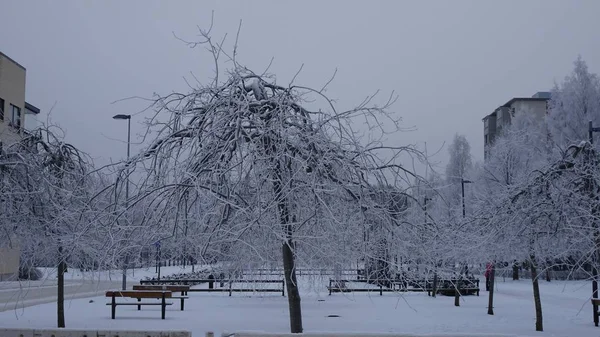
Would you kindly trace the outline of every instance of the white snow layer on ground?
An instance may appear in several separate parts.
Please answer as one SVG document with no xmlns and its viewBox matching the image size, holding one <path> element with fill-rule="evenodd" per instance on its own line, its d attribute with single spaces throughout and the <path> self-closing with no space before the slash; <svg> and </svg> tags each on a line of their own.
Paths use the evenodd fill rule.
<svg viewBox="0 0 600 337">
<path fill-rule="evenodd" d="M 310 279 L 305 276 L 299 278 L 301 286 L 304 332 L 350 332 L 411 333 L 431 334 L 440 333 L 484 333 L 511 334 L 523 336 L 547 336 L 580 337 L 600 335 L 600 328 L 594 327 L 589 296 L 591 289 L 591 282 L 565 281 L 540 282 L 545 332 L 539 334 L 534 331 L 535 314 L 530 280 L 497 282 L 494 303 L 495 316 L 487 315 L 488 292 L 482 291 L 480 296 L 464 296 L 459 307 L 454 307 L 454 298 L 444 296 L 428 297 L 426 293 L 384 293 L 383 297 L 375 293 L 335 294 L 328 296 L 326 291 L 327 279 Z M 118 306 L 115 320 L 110 320 L 110 306 L 105 305 L 109 300 L 102 297 L 69 300 L 66 304 L 66 323 L 69 328 L 103 329 L 190 330 L 194 336 L 204 336 L 205 332 L 244 331 L 289 332 L 289 323 L 287 298 L 278 293 L 235 293 L 230 297 L 225 293 L 191 293 L 183 312 L 179 310 L 178 299 L 167 309 L 166 320 L 160 320 L 160 307 L 144 307 L 138 312 L 135 306 Z M 0 313 L 0 327 L 52 328 L 56 326 L 56 304 L 50 303 Z M 336 314 L 340 317 L 327 317 Z"/>
</svg>

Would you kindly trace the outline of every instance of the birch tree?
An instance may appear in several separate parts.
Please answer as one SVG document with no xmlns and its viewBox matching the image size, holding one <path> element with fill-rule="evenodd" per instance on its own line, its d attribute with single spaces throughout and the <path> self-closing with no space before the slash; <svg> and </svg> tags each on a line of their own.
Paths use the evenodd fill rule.
<svg viewBox="0 0 600 337">
<path fill-rule="evenodd" d="M 450 183 L 459 184 L 462 179 L 466 179 L 468 173 L 472 167 L 472 161 L 470 145 L 468 141 L 464 135 L 455 134 L 453 140 L 448 149 L 449 157 L 449 161 L 446 167 L 446 178 Z"/>
<path fill-rule="evenodd" d="M 560 83 L 554 85 L 549 103 L 548 123 L 550 133 L 555 144 L 564 151 L 571 145 L 575 145 L 588 138 L 588 122 L 592 121 L 595 126 L 600 126 L 600 80 L 596 73 L 590 73 L 586 62 L 579 56 L 574 63 L 573 71 Z"/>
</svg>

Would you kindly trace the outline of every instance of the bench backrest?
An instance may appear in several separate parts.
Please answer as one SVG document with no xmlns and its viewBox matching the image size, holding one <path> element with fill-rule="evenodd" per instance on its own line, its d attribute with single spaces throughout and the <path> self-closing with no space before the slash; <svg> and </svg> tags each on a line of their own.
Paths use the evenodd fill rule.
<svg viewBox="0 0 600 337">
<path fill-rule="evenodd" d="M 106 297 L 119 297 L 142 298 L 162 298 L 163 294 L 165 298 L 169 298 L 173 296 L 171 291 L 146 290 L 145 290 L 127 290 L 123 291 L 106 291 Z"/>
<path fill-rule="evenodd" d="M 190 288 L 190 286 L 182 285 L 133 285 L 133 290 L 168 290 L 174 292 L 188 291 Z"/>
</svg>

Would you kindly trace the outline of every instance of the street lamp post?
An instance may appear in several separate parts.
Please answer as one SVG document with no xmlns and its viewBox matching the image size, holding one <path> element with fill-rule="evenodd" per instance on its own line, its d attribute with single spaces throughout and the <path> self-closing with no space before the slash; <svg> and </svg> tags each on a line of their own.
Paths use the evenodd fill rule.
<svg viewBox="0 0 600 337">
<path fill-rule="evenodd" d="M 595 264 L 597 263 L 597 252 L 592 259 L 592 290 L 593 294 L 592 295 L 593 299 L 598 299 L 598 284 L 597 280 L 598 276 L 598 271 Z M 600 132 L 600 127 L 593 127 L 593 122 L 590 120 L 588 124 L 588 135 L 590 144 L 593 144 L 593 132 Z M 595 314 L 598 310 L 598 307 L 594 302 L 593 307 L 594 317 L 596 317 Z M 596 230 L 595 236 L 600 235 Z M 590 190 L 592 187 L 590 184 Z M 596 323 L 597 326 L 597 322 Z"/>
<path fill-rule="evenodd" d="M 128 120 L 127 139 L 127 165 L 126 163 L 127 171 L 126 185 L 125 196 L 125 207 L 128 208 L 129 190 L 129 169 L 130 147 L 131 115 L 125 114 L 118 114 L 114 116 L 113 115 L 113 119 L 118 120 Z M 128 263 L 129 258 L 129 254 L 126 254 L 123 268 L 122 281 L 122 290 L 126 290 L 127 270 Z"/>
<path fill-rule="evenodd" d="M 463 218 L 467 217 L 466 216 L 465 203 L 465 197 L 464 184 L 468 183 L 472 183 L 472 181 L 466 180 L 465 181 L 462 177 L 461 179 L 461 183 L 462 197 L 462 210 Z"/>
<path fill-rule="evenodd" d="M 460 288 L 462 281 L 462 273 L 461 268 L 459 263 L 459 274 L 458 281 L 456 286 L 455 295 L 455 306 L 460 306 Z M 467 183 L 472 183 L 472 181 L 466 180 L 465 179 L 461 177 L 461 181 L 462 201 L 462 210 L 463 220 L 466 216 L 465 199 L 465 194 L 464 185 Z M 465 266 L 465 277 L 467 277 L 467 268 L 468 268 L 466 263 Z"/>
</svg>

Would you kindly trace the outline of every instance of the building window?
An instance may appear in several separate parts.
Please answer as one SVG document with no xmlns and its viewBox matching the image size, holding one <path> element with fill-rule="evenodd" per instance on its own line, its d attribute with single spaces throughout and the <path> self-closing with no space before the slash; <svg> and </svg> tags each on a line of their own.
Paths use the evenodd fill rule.
<svg viewBox="0 0 600 337">
<path fill-rule="evenodd" d="M 10 121 L 12 127 L 19 128 L 21 127 L 21 109 L 18 107 L 11 104 L 11 111 L 12 109 L 11 119 Z"/>
<path fill-rule="evenodd" d="M 4 99 L 0 98 L 0 121 L 3 121 L 4 119 L 5 102 Z"/>
</svg>

